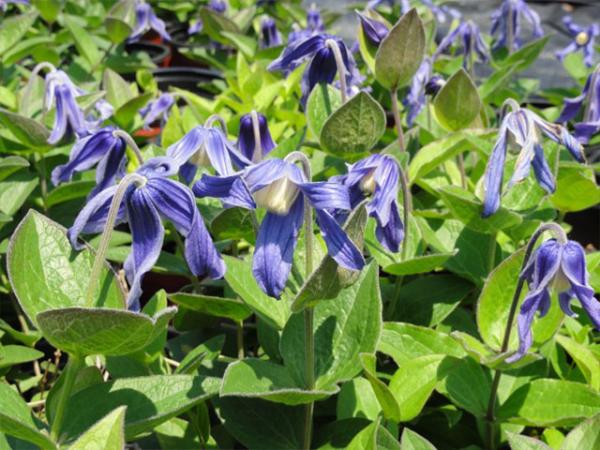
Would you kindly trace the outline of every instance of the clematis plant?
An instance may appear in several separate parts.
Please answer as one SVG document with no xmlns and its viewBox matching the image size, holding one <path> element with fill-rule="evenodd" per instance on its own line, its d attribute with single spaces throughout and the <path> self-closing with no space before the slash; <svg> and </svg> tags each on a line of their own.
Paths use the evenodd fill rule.
<svg viewBox="0 0 600 450">
<path fill-rule="evenodd" d="M 573 37 L 573 41 L 567 46 L 561 50 L 556 52 L 556 56 L 562 61 L 569 54 L 581 51 L 584 57 L 584 62 L 587 67 L 591 67 L 593 64 L 594 48 L 595 39 L 600 33 L 600 29 L 599 25 L 595 23 L 585 27 L 574 23 L 571 16 L 567 16 L 562 19 L 562 21 L 569 33 Z"/>
<path fill-rule="evenodd" d="M 472 72 L 473 61 L 475 56 L 479 62 L 486 62 L 488 58 L 487 49 L 483 40 L 478 26 L 473 21 L 470 20 L 461 22 L 461 23 L 447 34 L 440 43 L 433 57 L 434 60 L 449 49 L 458 39 L 462 40 L 462 44 L 463 66 Z"/>
<path fill-rule="evenodd" d="M 9 4 L 18 5 L 16 4 L 25 5 L 30 5 L 29 0 L 0 0 L 0 11 L 5 12 L 6 12 L 7 9 Z"/>
<path fill-rule="evenodd" d="M 356 12 L 359 17 L 362 30 L 366 38 L 373 46 L 378 47 L 382 40 L 388 35 L 389 31 L 387 26 L 382 22 L 372 18 L 358 11 Z"/>
<path fill-rule="evenodd" d="M 262 114 L 252 110 L 251 112 L 240 117 L 240 122 L 237 146 L 239 150 L 246 159 L 255 163 L 261 161 L 275 146 L 268 125 L 267 118 Z"/>
<path fill-rule="evenodd" d="M 528 21 L 532 28 L 532 37 L 537 38 L 542 37 L 543 33 L 539 16 L 534 10 L 530 8 L 524 0 L 503 0 L 502 4 L 492 15 L 492 22 L 491 35 L 499 34 L 492 48 L 496 49 L 504 47 L 510 52 L 521 47 L 523 42 L 520 36 L 521 32 L 521 15 Z"/>
<path fill-rule="evenodd" d="M 172 36 L 167 32 L 165 23 L 162 19 L 158 18 L 153 10 L 151 5 L 141 0 L 136 0 L 136 23 L 129 40 L 131 42 L 139 40 L 148 30 L 153 30 L 158 33 L 161 38 L 166 41 L 170 41 Z"/>
<path fill-rule="evenodd" d="M 278 29 L 274 20 L 270 17 L 266 17 L 261 21 L 260 30 L 260 48 L 264 49 L 269 48 L 276 47 L 282 44 L 282 40 L 281 35 Z"/>
<path fill-rule="evenodd" d="M 409 90 L 403 102 L 403 103 L 407 109 L 406 121 L 409 126 L 413 125 L 416 118 L 427 102 L 426 95 L 426 86 L 431 77 L 433 62 L 430 57 L 426 56 L 423 60 L 417 71 L 413 77 L 411 83 Z"/>
<path fill-rule="evenodd" d="M 422 5 L 423 4 L 428 8 L 429 8 L 438 23 L 445 23 L 448 17 L 455 19 L 459 19 L 461 16 L 460 12 L 456 9 L 444 4 L 440 5 L 435 4 L 432 0 L 421 0 Z"/>
<path fill-rule="evenodd" d="M 170 93 L 163 93 L 155 100 L 150 102 L 143 108 L 138 111 L 144 120 L 144 127 L 147 127 L 160 118 L 161 118 L 164 123 L 168 118 L 169 111 L 175 103 L 175 98 Z"/>
</svg>

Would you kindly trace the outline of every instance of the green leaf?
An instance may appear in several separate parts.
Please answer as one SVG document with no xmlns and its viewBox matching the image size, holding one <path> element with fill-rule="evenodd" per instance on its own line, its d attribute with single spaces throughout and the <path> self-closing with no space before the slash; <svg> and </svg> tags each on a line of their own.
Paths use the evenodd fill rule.
<svg viewBox="0 0 600 450">
<path fill-rule="evenodd" d="M 497 63 L 502 67 L 514 66 L 516 71 L 522 71 L 532 64 L 538 58 L 551 36 L 548 35 L 527 44 L 522 47 L 517 51 L 511 54 L 503 60 Z"/>
<path fill-rule="evenodd" d="M 600 414 L 592 418 L 583 422 L 573 429 L 569 433 L 564 440 L 559 450 L 579 450 L 588 448 L 593 449 L 600 448 Z"/>
<path fill-rule="evenodd" d="M 343 385 L 337 397 L 336 412 L 337 419 L 341 420 L 354 417 L 364 417 L 370 420 L 375 420 L 382 409 L 372 386 L 368 380 L 361 377 L 357 377 Z"/>
<path fill-rule="evenodd" d="M 327 388 L 335 383 L 353 378 L 360 372 L 359 353 L 373 353 L 380 335 L 381 325 L 381 301 L 376 264 L 372 263 L 364 268 L 358 281 L 349 287 L 342 289 L 335 300 L 318 303 L 314 309 L 315 357 L 316 362 L 315 375 L 317 389 Z M 306 385 L 304 377 L 304 342 L 305 338 L 303 314 L 294 314 L 284 328 L 280 343 L 280 350 L 286 367 L 300 387 Z"/>
<path fill-rule="evenodd" d="M 360 271 L 354 271 L 340 267 L 331 256 L 327 254 L 313 273 L 308 277 L 298 293 L 292 304 L 291 308 L 293 312 L 298 312 L 309 306 L 314 306 L 322 300 L 330 300 L 336 298 L 342 288 L 349 286 L 357 280 L 360 275 Z M 356 245 L 359 250 L 362 250 L 364 242 L 364 231 L 368 216 L 364 205 L 359 205 L 349 216 L 343 228 L 347 235 Z"/>
<path fill-rule="evenodd" d="M 4 55 L 6 51 L 10 49 L 21 40 L 34 23 L 38 15 L 37 12 L 31 12 L 29 13 L 18 14 L 11 17 L 3 18 L 0 28 L 0 55 Z"/>
<path fill-rule="evenodd" d="M 51 23 L 55 22 L 58 15 L 61 9 L 62 3 L 60 0 L 33 0 L 32 3 L 36 8 L 39 12 L 41 16 L 46 22 Z"/>
<path fill-rule="evenodd" d="M 551 379 L 537 379 L 519 388 L 501 405 L 497 415 L 500 420 L 529 426 L 544 427 L 554 426 L 559 427 L 575 426 L 583 419 L 590 418 L 600 413 L 600 395 L 588 386 L 575 382 Z"/>
<path fill-rule="evenodd" d="M 111 382 L 94 385 L 78 392 L 70 398 L 67 404 L 63 430 L 68 439 L 78 436 L 107 414 L 120 406 L 127 406 L 125 418 L 125 433 L 128 440 L 186 411 L 195 405 L 217 394 L 221 383 L 220 379 L 212 377 L 183 375 L 155 375 L 144 377 L 121 378 Z"/>
<path fill-rule="evenodd" d="M 485 369 L 472 359 L 468 357 L 458 360 L 455 358 L 449 357 L 444 363 L 447 375 L 436 388 L 438 390 L 449 398 L 456 406 L 469 412 L 477 417 L 485 417 L 487 410 L 487 405 L 490 394 L 492 381 L 489 370 Z"/>
<path fill-rule="evenodd" d="M 142 349 L 153 341 L 158 334 L 165 329 L 169 321 L 175 314 L 177 309 L 173 307 L 162 310 L 153 318 L 141 313 L 136 313 L 125 310 L 102 308 L 90 308 L 72 307 L 47 310 L 37 315 L 37 323 L 46 339 L 55 347 L 73 354 L 90 355 L 98 354 L 115 356 L 129 354 Z"/>
<path fill-rule="evenodd" d="M 242 302 L 235 299 L 187 293 L 177 293 L 169 295 L 169 299 L 175 303 L 188 309 L 212 316 L 219 317 L 224 317 L 237 322 L 243 321 L 251 315 L 252 311 Z"/>
<path fill-rule="evenodd" d="M 438 253 L 419 256 L 400 262 L 389 265 L 384 267 L 383 270 L 388 273 L 393 275 L 400 276 L 432 272 L 435 269 L 440 267 L 450 258 L 456 254 L 456 252 L 450 253 Z"/>
<path fill-rule="evenodd" d="M 11 238 L 7 258 L 8 272 L 12 287 L 24 311 L 32 322 L 37 325 L 36 318 L 39 313 L 47 310 L 85 305 L 87 286 L 94 258 L 93 254 L 88 248 L 76 253 L 67 239 L 65 229 L 41 214 L 31 210 L 20 223 Z M 94 305 L 115 308 L 124 306 L 123 295 L 108 266 L 103 269 L 94 297 L 96 301 Z"/>
<path fill-rule="evenodd" d="M 107 68 L 105 70 L 103 75 L 102 88 L 106 93 L 106 100 L 116 109 L 118 109 L 126 103 L 135 97 L 128 82 L 124 80 L 121 76 L 112 70 Z"/>
<path fill-rule="evenodd" d="M 12 217 L 23 205 L 37 186 L 39 182 L 38 178 L 35 174 L 25 171 L 21 171 L 11 175 L 0 183 L 0 212 Z"/>
<path fill-rule="evenodd" d="M 481 337 L 488 346 L 496 351 L 500 350 L 511 304 L 521 270 L 524 253 L 523 248 L 506 259 L 491 272 L 480 294 L 476 314 L 478 329 Z M 550 309 L 546 316 L 535 320 L 532 330 L 535 344 L 540 344 L 551 338 L 558 328 L 562 320 L 562 314 L 556 302 L 552 301 Z M 512 332 L 508 350 L 513 352 L 518 346 L 518 339 L 517 332 Z"/>
<path fill-rule="evenodd" d="M 436 450 L 436 448 L 426 439 L 417 433 L 405 427 L 402 434 L 401 439 L 400 445 L 402 450 Z"/>
<path fill-rule="evenodd" d="M 70 32 L 73 38 L 76 47 L 80 55 L 86 59 L 90 66 L 94 66 L 100 62 L 102 56 L 92 38 L 90 33 L 80 26 L 78 24 L 72 17 L 64 15 L 63 18 L 65 26 Z"/>
<path fill-rule="evenodd" d="M 41 334 L 31 330 L 26 333 L 18 331 L 13 328 L 6 322 L 0 318 L 0 330 L 4 331 L 8 335 L 13 339 L 31 347 L 41 338 Z"/>
<path fill-rule="evenodd" d="M 378 378 L 375 371 L 376 359 L 373 354 L 360 354 L 360 359 L 363 370 L 366 377 L 369 382 L 383 412 L 384 417 L 395 422 L 399 422 L 401 417 L 400 408 L 396 399 L 386 384 Z"/>
<path fill-rule="evenodd" d="M 46 199 L 46 203 L 48 207 L 52 207 L 62 203 L 81 198 L 86 197 L 96 185 L 96 181 L 75 181 L 73 182 L 65 183 L 58 186 L 49 193 Z"/>
<path fill-rule="evenodd" d="M 425 50 L 425 34 L 422 22 L 414 8 L 400 18 L 381 43 L 375 57 L 375 76 L 378 82 L 391 91 L 408 84 L 418 69 L 423 59 Z"/>
<path fill-rule="evenodd" d="M 428 328 L 405 323 L 385 322 L 380 340 L 377 350 L 392 357 L 396 363 L 400 367 L 416 358 L 429 355 L 447 355 L 461 358 L 465 356 L 465 353 L 459 344 L 450 336 L 444 333 Z"/>
<path fill-rule="evenodd" d="M 57 447 L 52 441 L 46 432 L 39 431 L 38 427 L 42 424 L 34 417 L 26 403 L 15 390 L 5 383 L 0 383 L 0 432 L 33 443 L 44 450 L 49 449 L 56 449 Z"/>
<path fill-rule="evenodd" d="M 324 83 L 319 83 L 311 92 L 308 98 L 306 106 L 306 116 L 308 126 L 311 132 L 315 137 L 319 137 L 326 121 L 342 104 L 340 91 L 329 85 Z"/>
<path fill-rule="evenodd" d="M 273 328 L 278 329 L 283 329 L 289 316 L 289 305 L 283 302 L 270 297 L 261 290 L 253 276 L 250 264 L 246 261 L 225 255 L 224 258 L 227 268 L 225 275 L 225 279 L 235 293 L 239 295 L 246 305 L 251 309 Z"/>
<path fill-rule="evenodd" d="M 0 108 L 0 122 L 9 129 L 12 134 L 23 144 L 30 148 L 42 151 L 48 148 L 47 140 L 51 133 L 41 124 L 35 120 Z"/>
<path fill-rule="evenodd" d="M 242 34 L 238 26 L 231 20 L 223 15 L 203 6 L 200 10 L 200 16 L 203 22 L 203 31 L 213 40 L 225 44 L 229 44 L 229 39 L 221 33 L 226 32 L 237 34 Z"/>
<path fill-rule="evenodd" d="M 225 341 L 225 335 L 218 335 L 211 338 L 187 352 L 187 353 L 176 369 L 174 373 L 183 374 L 193 374 L 204 360 L 214 360 L 220 353 Z"/>
<path fill-rule="evenodd" d="M 479 114 L 481 107 L 481 101 L 476 87 L 472 80 L 462 67 L 450 78 L 435 97 L 433 104 L 433 108 L 436 118 L 443 128 L 450 131 L 458 131 L 468 127 Z"/>
<path fill-rule="evenodd" d="M 0 345 L 0 369 L 27 362 L 34 361 L 45 356 L 42 352 L 28 347 L 17 345 Z"/>
<path fill-rule="evenodd" d="M 494 72 L 486 79 L 482 83 L 479 87 L 479 93 L 480 97 L 485 103 L 489 102 L 492 97 L 511 79 L 511 77 L 516 70 L 516 66 L 507 66 L 499 69 Z"/>
<path fill-rule="evenodd" d="M 29 166 L 29 162 L 25 159 L 19 156 L 9 156 L 0 159 L 0 181 L 6 178 L 15 172 L 21 169 Z"/>
<path fill-rule="evenodd" d="M 119 2 L 115 3 L 108 13 L 104 21 L 108 36 L 112 43 L 117 44 L 121 43 L 131 35 L 133 31 L 135 23 L 135 0 L 120 0 Z"/>
<path fill-rule="evenodd" d="M 153 93 L 150 92 L 140 95 L 129 100 L 116 110 L 115 113 L 114 118 L 118 125 L 123 128 L 127 128 L 133 120 L 136 115 L 141 108 L 153 97 Z"/>
<path fill-rule="evenodd" d="M 562 163 L 559 167 L 556 192 L 550 198 L 551 203 L 558 209 L 565 212 L 574 212 L 584 210 L 600 203 L 600 187 L 596 184 L 594 170 L 588 166 L 576 163 Z"/>
<path fill-rule="evenodd" d="M 126 406 L 123 406 L 116 409 L 107 415 L 89 429 L 76 440 L 68 450 L 107 450 L 124 448 L 125 443 L 124 430 L 124 422 Z"/>
<path fill-rule="evenodd" d="M 586 380 L 591 387 L 597 391 L 600 391 L 600 359 L 587 347 L 566 336 L 561 335 L 557 335 L 556 340 L 567 352 L 575 362 L 583 374 Z"/>
<path fill-rule="evenodd" d="M 339 155 L 367 152 L 375 146 L 385 131 L 386 121 L 384 110 L 378 102 L 365 92 L 359 92 L 333 113 L 325 122 L 322 127 L 319 138 L 321 145 L 332 154 Z"/>
<path fill-rule="evenodd" d="M 411 183 L 413 183 L 424 176 L 428 173 L 437 168 L 445 161 L 468 149 L 471 145 L 462 133 L 456 133 L 432 142 L 419 149 L 410 162 L 408 170 L 408 177 Z"/>
<path fill-rule="evenodd" d="M 221 35 L 229 41 L 236 48 L 244 55 L 249 58 L 254 58 L 256 51 L 257 42 L 255 38 L 245 35 L 241 33 L 236 33 L 228 31 L 221 31 Z"/>
<path fill-rule="evenodd" d="M 454 217 L 465 223 L 468 228 L 485 233 L 500 231 L 516 226 L 522 222 L 521 216 L 506 209 L 501 207 L 494 215 L 485 219 L 481 217 L 483 207 L 480 201 L 471 193 L 457 186 L 444 186 L 437 191 L 446 205 Z"/>
<path fill-rule="evenodd" d="M 508 441 L 512 450 L 552 450 L 545 443 L 537 439 L 530 437 L 509 432 L 507 432 Z"/>
<path fill-rule="evenodd" d="M 223 382 L 220 393 L 221 397 L 231 396 L 238 397 L 253 397 L 293 406 L 324 399 L 335 394 L 340 390 L 337 386 L 321 389 L 307 390 L 297 384 L 285 367 L 269 361 L 254 359 L 245 359 L 229 365 L 223 377 Z"/>
</svg>

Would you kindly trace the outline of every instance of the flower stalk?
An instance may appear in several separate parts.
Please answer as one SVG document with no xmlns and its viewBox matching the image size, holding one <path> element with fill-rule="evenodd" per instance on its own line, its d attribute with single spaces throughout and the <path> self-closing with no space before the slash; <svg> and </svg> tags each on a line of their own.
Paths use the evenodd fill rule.
<svg viewBox="0 0 600 450">
<path fill-rule="evenodd" d="M 396 88 L 391 91 L 391 95 L 392 111 L 396 128 L 397 130 L 399 147 L 401 152 L 405 152 L 405 143 L 400 114 L 397 89 Z"/>
<path fill-rule="evenodd" d="M 255 144 L 254 151 L 252 157 L 252 162 L 257 162 L 261 160 L 263 153 L 261 138 L 260 127 L 259 119 L 258 114 L 255 110 L 252 110 L 250 114 L 251 116 L 254 138 Z"/>
<path fill-rule="evenodd" d="M 142 165 L 144 162 L 143 157 L 139 148 L 134 140 L 129 134 L 122 130 L 118 129 L 112 132 L 114 137 L 123 139 L 130 148 L 131 148 L 137 159 L 139 164 Z"/>
<path fill-rule="evenodd" d="M 347 101 L 347 90 L 346 75 L 346 71 L 342 55 L 338 44 L 335 40 L 331 39 L 327 39 L 325 43 L 328 48 L 330 48 L 333 53 L 335 60 L 337 68 L 340 85 L 342 104 L 345 104 Z"/>
<path fill-rule="evenodd" d="M 84 366 L 84 361 L 79 356 L 73 355 L 69 355 L 69 359 L 64 370 L 64 380 L 58 401 L 55 416 L 51 426 L 51 436 L 55 441 L 59 440 L 67 403 L 72 391 L 78 372 Z"/>
</svg>

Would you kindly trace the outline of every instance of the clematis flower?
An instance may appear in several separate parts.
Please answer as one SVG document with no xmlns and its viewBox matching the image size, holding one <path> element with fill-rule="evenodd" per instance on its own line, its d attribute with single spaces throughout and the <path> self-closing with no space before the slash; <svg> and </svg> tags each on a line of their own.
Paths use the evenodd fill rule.
<svg viewBox="0 0 600 450">
<path fill-rule="evenodd" d="M 335 182 L 307 182 L 303 173 L 296 165 L 284 160 L 270 159 L 249 167 L 245 171 L 226 177 L 218 177 L 205 175 L 193 186 L 194 193 L 200 197 L 218 197 L 226 204 L 239 206 L 250 209 L 261 207 L 267 211 L 259 229 L 253 259 L 253 272 L 258 284 L 264 292 L 273 297 L 279 298 L 289 276 L 292 265 L 293 255 L 304 216 L 303 212 L 306 201 L 315 210 L 318 224 L 330 255 L 342 267 L 353 270 L 360 270 L 365 264 L 361 253 L 329 212 L 329 210 L 350 210 L 350 201 L 347 188 Z"/>
<path fill-rule="evenodd" d="M 123 138 L 113 136 L 115 128 L 110 126 L 101 129 L 88 136 L 78 140 L 73 147 L 67 164 L 56 166 L 52 172 L 51 181 L 55 186 L 71 180 L 74 173 L 84 171 L 96 166 L 96 187 L 90 192 L 89 199 L 101 191 L 114 184 L 116 177 L 124 173 L 125 153 L 126 144 Z"/>
<path fill-rule="evenodd" d="M 323 33 L 315 35 L 303 40 L 296 41 L 285 48 L 279 57 L 268 66 L 269 71 L 291 71 L 310 58 L 309 62 L 304 72 L 302 83 L 302 103 L 304 104 L 312 89 L 319 83 L 332 84 L 337 72 L 336 60 L 331 46 L 337 45 L 341 54 L 343 64 L 345 68 L 345 76 L 348 93 L 351 94 L 353 85 L 360 82 L 360 75 L 356 68 L 356 64 L 353 57 L 341 39 L 335 36 Z"/>
<path fill-rule="evenodd" d="M 519 350 L 506 361 L 513 362 L 523 357 L 532 345 L 533 337 L 531 329 L 536 311 L 542 317 L 549 311 L 551 298 L 550 292 L 553 288 L 558 292 L 559 304 L 564 313 L 570 316 L 575 316 L 570 306 L 573 296 L 577 298 L 588 315 L 596 329 L 600 330 L 600 302 L 594 298 L 594 292 L 589 283 L 589 275 L 587 271 L 584 250 L 579 243 L 573 241 L 559 242 L 554 239 L 549 239 L 539 246 L 521 275 L 529 283 L 529 292 L 523 301 L 518 318 L 518 328 L 520 341 Z"/>
<path fill-rule="evenodd" d="M 513 111 L 507 113 L 504 117 L 499 128 L 498 137 L 487 165 L 484 177 L 485 196 L 484 200 L 483 217 L 487 217 L 496 212 L 500 205 L 501 190 L 506 154 L 509 144 L 514 144 L 519 152 L 514 172 L 508 184 L 508 188 L 527 177 L 531 166 L 533 166 L 535 176 L 539 184 L 546 192 L 551 193 L 555 191 L 555 181 L 551 170 L 546 161 L 540 139 L 540 132 L 552 140 L 566 147 L 575 159 L 580 162 L 584 162 L 583 146 L 561 125 L 549 123 L 534 113 L 518 106 L 513 100 Z"/>
<path fill-rule="evenodd" d="M 147 127 L 161 117 L 164 122 L 168 119 L 168 115 L 170 110 L 175 103 L 174 97 L 168 93 L 163 93 L 155 100 L 150 102 L 143 108 L 139 110 L 140 115 L 144 118 L 144 127 Z"/>
<path fill-rule="evenodd" d="M 180 174 L 188 185 L 195 177 L 198 166 L 213 167 L 218 175 L 231 175 L 234 171 L 233 164 L 240 169 L 250 164 L 249 160 L 239 153 L 229 141 L 221 128 L 198 126 L 190 131 L 181 139 L 166 149 L 166 155 L 176 160 L 181 167 Z"/>
<path fill-rule="evenodd" d="M 293 30 L 288 37 L 288 45 L 292 44 L 293 42 L 306 39 L 317 34 L 323 33 L 325 31 L 325 27 L 321 17 L 321 15 L 315 4 L 313 3 L 307 12 L 306 22 L 307 26 L 303 29 L 296 25 L 295 25 Z"/>
<path fill-rule="evenodd" d="M 397 161 L 391 156 L 378 154 L 374 154 L 363 159 L 350 166 L 347 174 L 336 178 L 337 181 L 348 187 L 350 198 L 350 205 L 353 209 L 366 198 L 371 197 L 366 206 L 370 216 L 375 218 L 377 224 L 376 231 L 376 238 L 388 251 L 397 252 L 404 236 L 404 227 L 400 217 L 397 201 L 399 189 L 400 170 Z M 345 218 L 347 213 L 336 214 L 338 219 Z"/>
<path fill-rule="evenodd" d="M 359 17 L 361 25 L 362 30 L 366 38 L 373 46 L 378 47 L 383 39 L 386 37 L 389 32 L 388 28 L 384 23 L 377 20 L 371 18 L 366 15 L 356 11 Z"/>
<path fill-rule="evenodd" d="M 403 103 L 408 110 L 406 119 L 409 126 L 413 125 L 414 121 L 426 103 L 426 95 L 425 88 L 431 76 L 433 62 L 430 57 L 426 56 L 423 60 L 419 68 L 413 77 L 408 93 L 403 101 Z"/>
<path fill-rule="evenodd" d="M 528 6 L 524 0 L 503 0 L 502 4 L 492 15 L 492 22 L 491 35 L 498 33 L 498 37 L 493 47 L 495 49 L 506 47 L 510 51 L 520 48 L 522 44 L 520 37 L 521 25 L 521 14 L 529 22 L 533 29 L 532 34 L 532 38 L 540 38 L 543 34 L 540 19 L 538 14 Z"/>
<path fill-rule="evenodd" d="M 164 228 L 160 218 L 170 221 L 185 239 L 184 256 L 192 273 L 196 276 L 208 276 L 214 279 L 221 278 L 225 272 L 225 265 L 216 249 L 197 208 L 193 194 L 188 187 L 168 178 L 177 173 L 179 166 L 173 159 L 166 157 L 158 157 L 149 160 L 137 169 L 136 173 L 142 178 L 143 182 L 127 188 L 118 212 L 116 223 L 128 222 L 132 235 L 132 251 L 124 263 L 125 274 L 130 286 L 127 302 L 129 310 L 139 311 L 140 307 L 139 299 L 142 293 L 141 283 L 144 275 L 151 270 L 159 257 L 164 237 Z M 119 185 L 107 188 L 91 198 L 78 215 L 68 233 L 69 240 L 74 248 L 78 249 L 82 247 L 77 241 L 79 234 L 98 233 L 104 229 L 111 203 Z"/>
<path fill-rule="evenodd" d="M 580 143 L 585 144 L 589 143 L 591 137 L 600 131 L 600 65 L 598 65 L 594 71 L 588 78 L 581 94 L 577 97 L 564 99 L 564 107 L 557 122 L 566 122 L 575 118 L 580 110 L 586 105 L 584 113 L 581 122 L 575 124 L 575 136 Z"/>
<path fill-rule="evenodd" d="M 13 4 L 30 5 L 29 0 L 0 0 L 0 11 L 5 12 L 6 12 L 7 9 L 9 4 Z"/>
<path fill-rule="evenodd" d="M 257 139 L 255 132 L 254 125 L 251 113 L 243 115 L 240 119 L 240 125 L 237 146 L 244 157 L 248 160 L 254 162 L 258 162 L 264 158 L 275 146 L 271 136 L 266 117 L 260 113 L 256 113 L 258 125 L 258 138 L 262 152 L 261 154 L 255 154 Z"/>
<path fill-rule="evenodd" d="M 425 5 L 428 9 L 429 8 L 438 23 L 445 23 L 447 16 L 449 16 L 454 19 L 459 19 L 461 16 L 460 12 L 456 9 L 445 5 L 437 5 L 432 2 L 432 0 L 421 0 L 421 3 Z"/>
<path fill-rule="evenodd" d="M 105 120 L 112 116 L 114 113 L 114 109 L 112 105 L 107 101 L 103 99 L 98 100 L 94 106 L 99 115 L 98 122 L 98 126 Z"/>
<path fill-rule="evenodd" d="M 460 38 L 462 41 L 463 67 L 467 67 L 472 60 L 474 54 L 477 56 L 478 61 L 483 62 L 488 60 L 487 50 L 480 33 L 479 27 L 473 21 L 469 20 L 461 23 L 453 30 L 448 33 L 440 43 L 433 57 L 434 61 L 440 55 L 449 49 L 456 40 Z"/>
<path fill-rule="evenodd" d="M 129 39 L 130 42 L 137 41 L 145 33 L 150 29 L 151 29 L 157 32 L 163 40 L 170 41 L 172 36 L 166 31 L 166 26 L 163 20 L 157 17 L 152 8 L 151 5 L 141 0 L 137 0 L 136 5 L 136 23 L 133 31 Z"/>
<path fill-rule="evenodd" d="M 584 58 L 584 62 L 588 68 L 593 65 L 594 45 L 595 38 L 600 34 L 600 27 L 595 23 L 587 27 L 584 27 L 574 23 L 572 17 L 566 15 L 562 20 L 569 33 L 574 39 L 567 47 L 555 53 L 558 58 L 562 61 L 566 55 L 578 51 L 582 51 Z"/>
<path fill-rule="evenodd" d="M 267 17 L 262 20 L 261 25 L 260 48 L 264 49 L 269 48 L 276 47 L 282 44 L 281 34 L 279 32 L 273 19 L 269 17 Z"/>
<path fill-rule="evenodd" d="M 210 0 L 206 6 L 207 8 L 212 10 L 218 13 L 223 14 L 227 11 L 227 4 L 226 0 Z M 199 33 L 203 28 L 203 22 L 200 18 L 190 22 L 188 29 L 188 34 L 191 35 Z"/>
</svg>

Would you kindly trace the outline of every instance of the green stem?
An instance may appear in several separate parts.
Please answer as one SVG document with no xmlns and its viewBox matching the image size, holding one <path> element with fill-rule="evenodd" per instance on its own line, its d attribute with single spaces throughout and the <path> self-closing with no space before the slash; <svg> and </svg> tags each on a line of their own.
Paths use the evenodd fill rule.
<svg viewBox="0 0 600 450">
<path fill-rule="evenodd" d="M 237 322 L 236 333 L 238 355 L 238 359 L 244 359 L 244 325 L 243 320 L 239 320 L 241 321 Z"/>
<path fill-rule="evenodd" d="M 458 166 L 461 178 L 461 185 L 463 189 L 467 189 L 467 180 L 464 161 L 464 157 L 462 153 L 459 153 L 458 157 Z"/>
<path fill-rule="evenodd" d="M 42 198 L 44 213 L 48 213 L 48 207 L 47 198 L 48 194 L 46 174 L 46 162 L 44 156 L 40 156 L 39 164 L 40 172 L 40 190 Z"/>
<path fill-rule="evenodd" d="M 412 210 L 412 200 L 409 183 L 404 170 L 401 167 L 399 163 L 398 164 L 399 168 L 401 189 L 403 198 L 403 211 L 404 231 L 404 235 L 402 243 L 402 249 L 401 253 L 402 261 L 406 259 L 408 247 L 409 225 L 409 217 Z"/>
<path fill-rule="evenodd" d="M 391 92 L 392 111 L 398 136 L 398 140 L 400 151 L 403 152 L 405 151 L 405 147 L 404 136 L 401 122 L 399 106 L 398 102 L 397 89 L 393 89 Z"/>
<path fill-rule="evenodd" d="M 490 273 L 495 267 L 496 254 L 497 240 L 497 232 L 492 232 L 491 236 L 490 237 L 490 246 L 488 250 L 488 273 Z"/>
<path fill-rule="evenodd" d="M 60 437 L 60 433 L 64 419 L 65 409 L 73 387 L 77 374 L 82 366 L 84 365 L 84 360 L 74 355 L 70 355 L 65 369 L 64 377 L 65 377 L 57 404 L 55 416 L 51 428 L 51 436 L 57 443 Z"/>
</svg>

